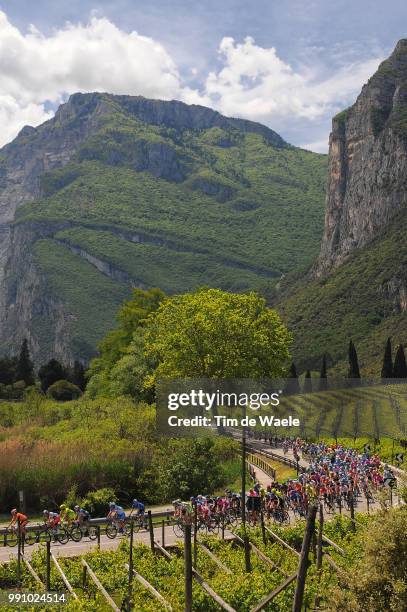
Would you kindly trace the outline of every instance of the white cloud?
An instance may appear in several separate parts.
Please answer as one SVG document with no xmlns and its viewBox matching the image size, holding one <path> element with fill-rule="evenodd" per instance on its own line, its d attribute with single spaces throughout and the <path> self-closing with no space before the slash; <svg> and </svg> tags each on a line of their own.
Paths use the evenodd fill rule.
<svg viewBox="0 0 407 612">
<path fill-rule="evenodd" d="M 30 125 L 34 126 L 42 123 L 53 116 L 53 112 L 46 112 L 42 104 L 36 104 L 32 103 L 24 104 L 19 103 L 16 99 L 10 96 L 0 94 L 0 145 L 8 142 L 12 140 L 24 125 Z"/>
<path fill-rule="evenodd" d="M 49 107 L 60 103 L 69 94 L 79 91 L 106 91 L 118 94 L 128 94 L 165 99 L 178 98 L 186 102 L 211 106 L 227 115 L 243 117 L 262 122 L 278 130 L 292 122 L 316 125 L 351 102 L 362 85 L 375 70 L 381 58 L 342 65 L 326 78 L 328 67 L 318 62 L 295 70 L 278 56 L 276 49 L 259 47 L 250 36 L 240 43 L 229 37 L 223 38 L 219 48 L 220 68 L 208 74 L 199 90 L 190 88 L 183 80 L 173 59 L 159 42 L 134 32 L 124 32 L 106 18 L 92 17 L 87 24 L 68 24 L 46 36 L 33 26 L 24 34 L 10 23 L 5 13 L 0 11 L 0 145 L 12 139 L 25 124 L 37 125 L 50 117 Z M 318 150 L 322 148 L 320 133 L 310 137 L 318 141 L 308 145 Z"/>
<path fill-rule="evenodd" d="M 378 57 L 361 62 L 343 66 L 327 78 L 322 78 L 320 72 L 310 67 L 303 67 L 301 71 L 294 71 L 291 66 L 279 58 L 275 48 L 264 48 L 257 46 L 251 37 L 247 37 L 243 43 L 237 43 L 231 38 L 224 38 L 221 42 L 219 51 L 223 65 L 219 72 L 211 72 L 206 80 L 204 92 L 224 114 L 237 115 L 269 123 L 273 119 L 294 117 L 312 121 L 334 112 L 350 102 L 359 91 L 362 85 L 375 70 L 382 59 Z"/>
<path fill-rule="evenodd" d="M 44 102 L 60 103 L 65 95 L 78 91 L 106 91 L 118 94 L 136 94 L 165 99 L 181 96 L 180 79 L 175 63 L 161 44 L 136 32 L 126 33 L 105 18 L 93 17 L 87 25 L 77 25 L 67 24 L 64 28 L 55 31 L 49 36 L 44 36 L 32 26 L 27 34 L 23 34 L 9 22 L 5 13 L 0 11 L 0 125 L 1 129 L 0 138 L 3 144 L 12 138 L 26 122 L 36 125 L 49 117 L 49 113 L 45 111 Z"/>
</svg>

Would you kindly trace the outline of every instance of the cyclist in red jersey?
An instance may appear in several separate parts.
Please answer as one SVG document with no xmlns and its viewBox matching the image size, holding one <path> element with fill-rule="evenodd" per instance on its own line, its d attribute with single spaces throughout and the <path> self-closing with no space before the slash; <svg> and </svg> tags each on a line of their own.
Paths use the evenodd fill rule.
<svg viewBox="0 0 407 612">
<path fill-rule="evenodd" d="M 24 514 L 20 512 L 17 511 L 17 509 L 12 509 L 11 512 L 11 518 L 12 516 L 9 526 L 8 524 L 8 529 L 15 527 L 16 524 L 19 524 L 20 529 L 22 533 L 25 533 L 25 528 L 28 522 L 28 517 Z"/>
</svg>

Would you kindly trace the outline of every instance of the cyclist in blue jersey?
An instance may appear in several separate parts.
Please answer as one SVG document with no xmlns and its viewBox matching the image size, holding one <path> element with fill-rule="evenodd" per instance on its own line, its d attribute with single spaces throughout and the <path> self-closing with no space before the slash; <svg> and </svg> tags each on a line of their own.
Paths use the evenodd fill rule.
<svg viewBox="0 0 407 612">
<path fill-rule="evenodd" d="M 145 512 L 145 504 L 140 501 L 136 499 L 133 499 L 131 509 L 129 516 L 132 516 L 133 513 L 140 518 L 142 523 L 144 527 L 146 527 Z"/>
<path fill-rule="evenodd" d="M 120 506 L 113 502 L 109 502 L 109 512 L 107 518 L 111 520 L 117 519 L 119 523 L 119 533 L 124 533 L 124 528 L 126 517 L 124 509 Z"/>
</svg>

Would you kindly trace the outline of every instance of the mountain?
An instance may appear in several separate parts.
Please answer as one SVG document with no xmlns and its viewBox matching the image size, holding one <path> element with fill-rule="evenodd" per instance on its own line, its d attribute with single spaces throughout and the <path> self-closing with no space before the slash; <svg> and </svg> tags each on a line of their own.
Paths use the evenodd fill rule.
<svg viewBox="0 0 407 612">
<path fill-rule="evenodd" d="M 285 274 L 310 264 L 317 254 L 323 227 L 323 197 L 327 158 L 289 145 L 271 129 L 253 122 L 225 117 L 206 107 L 134 97 L 95 93 L 73 95 L 57 112 L 54 118 L 37 128 L 25 127 L 14 141 L 0 150 L 0 346 L 5 354 L 15 351 L 25 335 L 37 363 L 53 356 L 66 361 L 89 359 L 95 352 L 98 340 L 112 327 L 117 306 L 130 295 L 131 287 L 158 286 L 168 293 L 181 292 L 203 284 L 238 291 L 272 286 Z"/>
<path fill-rule="evenodd" d="M 345 372 L 347 347 L 351 337 L 357 345 L 360 361 L 365 374 L 380 376 L 381 362 L 386 338 L 392 335 L 394 344 L 407 341 L 407 40 L 401 40 L 390 57 L 386 60 L 363 88 L 354 105 L 334 117 L 330 139 L 329 164 L 325 224 L 320 253 L 308 276 L 281 287 L 273 298 L 295 336 L 294 354 L 301 367 L 318 367 L 323 353 L 327 351 L 337 371 Z"/>
</svg>

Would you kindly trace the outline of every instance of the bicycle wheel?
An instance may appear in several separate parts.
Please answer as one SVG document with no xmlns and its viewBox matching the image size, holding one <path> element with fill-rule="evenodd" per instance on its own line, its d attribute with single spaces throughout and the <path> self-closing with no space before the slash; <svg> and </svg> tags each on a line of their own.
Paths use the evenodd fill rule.
<svg viewBox="0 0 407 612">
<path fill-rule="evenodd" d="M 220 524 L 218 520 L 214 519 L 210 519 L 207 523 L 207 532 L 215 535 L 219 533 L 220 528 Z"/>
<path fill-rule="evenodd" d="M 97 526 L 91 525 L 90 525 L 87 530 L 87 536 L 88 536 L 90 540 L 96 540 L 98 536 L 98 531 Z"/>
<path fill-rule="evenodd" d="M 7 546 L 12 547 L 16 546 L 18 542 L 18 537 L 16 532 L 8 532 L 5 537 Z"/>
<path fill-rule="evenodd" d="M 228 514 L 225 523 L 225 525 L 230 527 L 233 528 L 237 526 L 238 522 L 238 521 L 237 517 L 233 514 Z"/>
<path fill-rule="evenodd" d="M 64 527 L 60 527 L 57 531 L 56 536 L 57 541 L 62 545 L 63 545 L 67 544 L 70 538 L 69 536 L 69 532 Z"/>
<path fill-rule="evenodd" d="M 37 534 L 37 541 L 41 543 L 44 543 L 51 542 L 51 534 L 48 529 L 44 529 Z"/>
<path fill-rule="evenodd" d="M 288 525 L 290 522 L 290 517 L 289 513 L 285 510 L 284 509 L 283 516 L 283 522 L 287 523 Z"/>
<path fill-rule="evenodd" d="M 108 524 L 106 527 L 106 536 L 111 539 L 114 539 L 117 535 L 118 531 L 117 527 L 113 524 Z"/>
<path fill-rule="evenodd" d="M 184 535 L 184 527 L 182 523 L 176 522 L 173 526 L 173 530 L 176 537 L 178 538 L 182 538 Z"/>
<path fill-rule="evenodd" d="M 37 541 L 37 532 L 33 531 L 28 531 L 25 533 L 24 540 L 25 544 L 29 546 L 35 544 Z"/>
<path fill-rule="evenodd" d="M 75 526 L 70 529 L 69 534 L 70 538 L 75 542 L 80 542 L 83 536 L 83 534 L 81 529 L 79 526 Z"/>
</svg>

